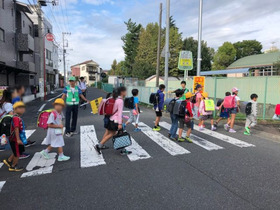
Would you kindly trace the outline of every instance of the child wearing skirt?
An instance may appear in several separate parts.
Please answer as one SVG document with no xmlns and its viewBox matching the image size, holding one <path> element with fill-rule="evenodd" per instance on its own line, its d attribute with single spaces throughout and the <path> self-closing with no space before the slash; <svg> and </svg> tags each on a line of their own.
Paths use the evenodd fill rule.
<svg viewBox="0 0 280 210">
<path fill-rule="evenodd" d="M 59 156 L 58 157 L 58 161 L 66 161 L 70 159 L 70 157 L 64 155 L 63 152 L 64 141 L 63 136 L 63 127 L 62 119 L 63 117 L 62 112 L 65 106 L 64 100 L 60 98 L 56 99 L 53 105 L 54 105 L 54 109 L 51 113 L 49 117 L 47 122 L 48 126 L 47 136 L 43 143 L 47 145 L 49 145 L 46 149 L 41 151 L 41 155 L 46 159 L 50 159 L 49 153 L 52 149 L 53 148 L 58 148 L 58 152 Z"/>
</svg>

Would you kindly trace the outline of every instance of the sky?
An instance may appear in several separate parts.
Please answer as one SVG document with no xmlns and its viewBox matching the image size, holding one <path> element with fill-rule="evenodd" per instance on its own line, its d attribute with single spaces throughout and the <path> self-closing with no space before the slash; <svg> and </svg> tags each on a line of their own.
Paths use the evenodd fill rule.
<svg viewBox="0 0 280 210">
<path fill-rule="evenodd" d="M 148 23 L 153 22 L 158 22 L 159 14 L 159 3 L 163 2 L 163 27 L 165 27 L 166 7 L 166 0 L 59 0 L 59 5 L 55 6 L 49 5 L 43 9 L 48 19 L 52 22 L 57 42 L 62 43 L 61 32 L 71 32 L 71 35 L 66 36 L 68 43 L 68 52 L 66 60 L 69 66 L 91 59 L 95 61 L 104 69 L 109 69 L 114 59 L 120 61 L 124 59 L 124 55 L 121 38 L 126 32 L 126 27 L 124 22 L 130 18 L 134 21 L 144 26 Z M 279 0 L 268 0 L 264 1 L 256 0 L 204 0 L 203 9 L 203 27 L 202 36 L 203 40 L 207 41 L 208 45 L 216 49 L 226 41 L 234 42 L 251 39 L 255 39 L 259 41 L 263 44 L 263 50 L 269 49 L 274 41 L 277 47 L 280 48 L 280 7 Z M 171 14 L 174 18 L 178 27 L 184 38 L 192 36 L 197 39 L 199 0 L 170 0 L 171 4 Z"/>
</svg>

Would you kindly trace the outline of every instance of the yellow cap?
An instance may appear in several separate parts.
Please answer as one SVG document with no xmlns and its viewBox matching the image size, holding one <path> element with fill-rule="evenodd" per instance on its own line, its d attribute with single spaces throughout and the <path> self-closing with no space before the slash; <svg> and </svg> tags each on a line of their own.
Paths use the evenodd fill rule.
<svg viewBox="0 0 280 210">
<path fill-rule="evenodd" d="M 54 101 L 53 105 L 58 104 L 60 105 L 65 106 L 65 103 L 63 99 L 62 98 L 58 98 Z"/>
<path fill-rule="evenodd" d="M 194 94 L 190 92 L 187 92 L 185 95 L 186 99 L 187 99 L 191 98 Z"/>
<path fill-rule="evenodd" d="M 205 98 L 208 98 L 208 93 L 207 92 L 203 92 L 201 95 Z"/>
<path fill-rule="evenodd" d="M 16 102 L 13 106 L 13 109 L 15 109 L 19 107 L 25 107 L 25 104 L 21 101 Z"/>
</svg>

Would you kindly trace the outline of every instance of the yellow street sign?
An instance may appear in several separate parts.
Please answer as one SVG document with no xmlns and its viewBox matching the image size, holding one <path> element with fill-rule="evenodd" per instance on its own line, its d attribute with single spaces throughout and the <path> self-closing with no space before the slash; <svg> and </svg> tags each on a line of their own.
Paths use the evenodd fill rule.
<svg viewBox="0 0 280 210">
<path fill-rule="evenodd" d="M 97 114 L 98 113 L 98 109 L 99 105 L 101 102 L 103 98 L 101 97 L 96 99 L 94 100 L 93 100 L 90 102 L 92 110 L 93 115 L 94 114 Z"/>
<path fill-rule="evenodd" d="M 192 70 L 193 68 L 193 59 L 192 52 L 190 51 L 181 51 L 179 57 L 178 68 L 181 70 Z"/>
</svg>

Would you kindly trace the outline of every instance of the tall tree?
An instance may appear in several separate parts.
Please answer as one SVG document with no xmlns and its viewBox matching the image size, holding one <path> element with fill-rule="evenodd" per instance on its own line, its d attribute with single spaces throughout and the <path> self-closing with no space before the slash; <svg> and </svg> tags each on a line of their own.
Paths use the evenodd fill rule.
<svg viewBox="0 0 280 210">
<path fill-rule="evenodd" d="M 116 74 L 117 72 L 116 73 L 117 67 L 117 61 L 118 60 L 114 59 L 112 64 L 111 67 L 110 71 L 107 73 L 110 75 L 118 75 Z"/>
<path fill-rule="evenodd" d="M 261 51 L 263 47 L 261 43 L 259 41 L 255 40 L 242 40 L 244 41 L 240 41 L 233 44 L 236 50 L 236 60 L 244 57 L 247 56 L 258 54 L 259 54 L 263 53 Z"/>
<path fill-rule="evenodd" d="M 203 41 L 202 40 L 201 49 L 201 58 L 202 56 L 201 69 L 203 71 L 207 71 L 211 70 L 211 63 L 213 59 L 214 55 L 214 49 L 207 46 L 207 42 Z M 191 51 L 193 55 L 193 70 L 189 72 L 189 75 L 196 75 L 197 67 L 197 57 L 198 41 L 196 40 L 192 37 L 187 37 L 189 38 L 185 38 L 183 42 L 183 50 Z"/>
<path fill-rule="evenodd" d="M 236 55 L 236 50 L 232 43 L 228 42 L 224 42 L 224 44 L 220 47 L 219 47 L 217 52 L 214 57 L 214 62 L 212 68 L 213 69 L 215 70 L 219 70 L 226 69 L 230 64 L 234 62 Z"/>
<path fill-rule="evenodd" d="M 125 69 L 125 61 L 121 61 L 117 64 L 116 69 L 117 75 L 121 76 L 125 76 L 125 72 L 126 74 Z"/>
<path fill-rule="evenodd" d="M 133 66 L 135 62 L 135 58 L 137 54 L 137 50 L 139 41 L 139 37 L 140 33 L 142 27 L 141 24 L 137 24 L 136 22 L 132 22 L 132 21 L 130 18 L 127 23 L 126 21 L 125 23 L 127 27 L 127 34 L 121 38 L 124 43 L 123 48 L 125 55 L 125 60 L 126 76 L 131 76 L 132 74 Z"/>
</svg>

